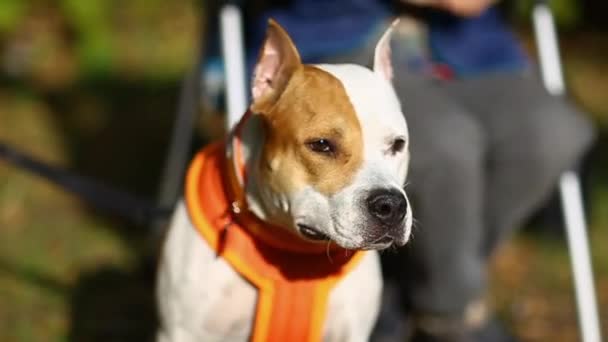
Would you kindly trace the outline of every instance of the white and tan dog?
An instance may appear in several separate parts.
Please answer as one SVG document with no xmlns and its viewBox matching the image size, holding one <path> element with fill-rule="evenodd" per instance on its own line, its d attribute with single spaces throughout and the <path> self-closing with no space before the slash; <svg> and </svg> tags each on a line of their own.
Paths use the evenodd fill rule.
<svg viewBox="0 0 608 342">
<path fill-rule="evenodd" d="M 349 250 L 368 250 L 354 269 L 350 270 L 330 292 L 322 332 L 324 341 L 364 341 L 368 339 L 378 313 L 382 282 L 377 250 L 405 244 L 409 239 L 412 215 L 404 189 L 409 160 L 407 128 L 399 101 L 391 83 L 393 73 L 390 58 L 390 35 L 393 24 L 381 38 L 376 48 L 373 70 L 357 65 L 303 65 L 296 48 L 287 34 L 277 23 L 270 21 L 265 42 L 258 60 L 252 85 L 253 102 L 250 108 L 253 115 L 243 123 L 238 137 L 233 133 L 225 143 L 228 158 L 234 158 L 235 138 L 242 142 L 243 166 L 248 171 L 247 184 L 241 184 L 248 210 L 262 221 L 280 227 L 296 238 L 324 249 L 330 243 Z M 239 274 L 198 234 L 185 203 L 180 203 L 175 212 L 161 258 L 157 291 L 161 322 L 157 341 L 245 341 L 249 339 L 255 317 L 257 298 L 256 288 Z"/>
</svg>

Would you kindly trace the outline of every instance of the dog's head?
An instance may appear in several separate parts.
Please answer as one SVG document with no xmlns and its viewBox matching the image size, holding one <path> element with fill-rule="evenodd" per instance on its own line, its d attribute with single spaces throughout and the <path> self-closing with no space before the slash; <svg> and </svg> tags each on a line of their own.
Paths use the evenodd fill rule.
<svg viewBox="0 0 608 342">
<path fill-rule="evenodd" d="M 403 246 L 409 238 L 412 215 L 404 187 L 409 161 L 407 128 L 398 98 L 391 84 L 393 75 L 390 57 L 390 36 L 393 25 L 383 34 L 376 47 L 373 70 L 353 64 L 331 65 L 303 65 L 290 36 L 271 19 L 255 70 L 252 86 L 252 112 L 261 116 L 265 131 L 265 139 L 255 172 L 262 204 L 272 220 L 295 230 L 303 237 L 310 240 L 331 240 L 343 247 L 351 249 L 382 249 L 394 244 Z"/>
</svg>

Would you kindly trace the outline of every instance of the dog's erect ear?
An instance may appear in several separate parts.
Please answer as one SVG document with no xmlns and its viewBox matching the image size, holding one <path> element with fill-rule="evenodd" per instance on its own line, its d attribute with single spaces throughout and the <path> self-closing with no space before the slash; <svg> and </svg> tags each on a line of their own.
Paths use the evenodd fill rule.
<svg viewBox="0 0 608 342">
<path fill-rule="evenodd" d="M 373 67 L 374 72 L 381 74 L 383 77 L 389 81 L 391 81 L 393 77 L 393 70 L 391 58 L 391 47 L 390 45 L 392 32 L 394 28 L 398 25 L 400 19 L 395 19 L 388 28 L 383 34 L 375 47 Z"/>
<path fill-rule="evenodd" d="M 285 30 L 277 23 L 273 19 L 269 19 L 265 40 L 261 49 L 257 63 L 254 69 L 254 73 L 252 85 L 252 92 L 253 102 L 251 108 L 252 112 L 264 112 L 264 109 L 272 105 L 283 91 L 287 83 L 295 71 L 301 66 L 301 62 L 299 54 L 293 42 Z"/>
</svg>

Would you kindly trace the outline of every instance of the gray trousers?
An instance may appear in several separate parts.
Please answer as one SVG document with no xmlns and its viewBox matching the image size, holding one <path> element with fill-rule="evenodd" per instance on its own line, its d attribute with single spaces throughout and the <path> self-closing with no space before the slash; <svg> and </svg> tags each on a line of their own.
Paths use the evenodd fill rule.
<svg viewBox="0 0 608 342">
<path fill-rule="evenodd" d="M 396 255 L 388 256 L 398 260 L 390 271 L 398 275 L 400 294 L 410 312 L 417 314 L 456 317 L 463 314 L 467 305 L 483 296 L 486 289 L 486 272 L 489 257 L 525 218 L 544 202 L 555 187 L 562 171 L 575 166 L 593 140 L 595 132 L 589 121 L 565 99 L 551 96 L 546 92 L 536 72 L 530 70 L 515 74 L 494 74 L 476 78 L 446 82 L 437 82 L 411 74 L 395 64 L 394 86 L 400 98 L 409 128 L 411 157 L 410 172 L 406 189 L 411 196 L 415 225 L 411 242 Z M 374 48 L 370 47 L 348 55 L 328 58 L 326 62 L 354 62 L 366 64 Z M 392 297 L 387 303 L 396 303 Z"/>
<path fill-rule="evenodd" d="M 411 163 L 408 190 L 413 196 L 413 212 L 417 222 L 411 243 L 399 255 L 398 271 L 402 295 L 413 311 L 425 314 L 460 315 L 467 304 L 483 296 L 486 286 L 486 270 L 489 257 L 523 220 L 545 201 L 556 185 L 559 175 L 567 169 L 575 166 L 593 140 L 593 128 L 580 112 L 564 99 L 551 96 L 545 91 L 539 78 L 534 73 L 500 74 L 439 84 L 425 81 L 403 72 L 397 72 L 395 87 L 401 99 L 410 132 L 412 159 Z"/>
</svg>

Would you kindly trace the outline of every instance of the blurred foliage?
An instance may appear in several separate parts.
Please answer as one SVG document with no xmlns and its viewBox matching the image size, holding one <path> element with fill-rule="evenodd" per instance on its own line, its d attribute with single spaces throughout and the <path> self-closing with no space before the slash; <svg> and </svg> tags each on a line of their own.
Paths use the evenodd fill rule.
<svg viewBox="0 0 608 342">
<path fill-rule="evenodd" d="M 9 31 L 16 26 L 16 25 L 23 16 L 25 11 L 26 5 L 25 1 L 19 0 L 4 0 L 1 2 L 0 19 L 0 34 Z"/>
<path fill-rule="evenodd" d="M 199 16 L 193 0 L 162 1 L 158 0 L 131 0 L 127 1 L 111 0 L 1 0 L 0 5 L 0 46 L 3 50 L 2 65 L 7 75 L 33 77 L 38 83 L 48 86 L 56 86 L 69 83 L 79 77 L 110 77 L 117 74 L 125 77 L 161 79 L 179 77 L 188 64 L 194 61 L 198 28 L 197 20 Z"/>
<path fill-rule="evenodd" d="M 112 5 L 111 1 L 103 0 L 83 1 L 75 0 L 61 0 L 61 8 L 65 14 L 69 24 L 79 38 L 79 42 L 77 47 L 79 56 L 85 69 L 100 72 L 108 72 L 111 68 L 111 64 L 113 51 L 112 30 L 111 12 Z"/>
</svg>

